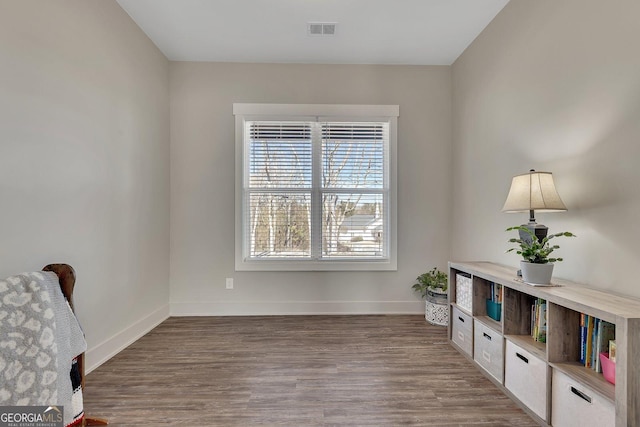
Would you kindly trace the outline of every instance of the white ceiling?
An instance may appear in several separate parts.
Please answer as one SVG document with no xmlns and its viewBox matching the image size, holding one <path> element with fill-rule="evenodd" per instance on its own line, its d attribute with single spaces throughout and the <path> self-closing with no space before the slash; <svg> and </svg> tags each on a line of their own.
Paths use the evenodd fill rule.
<svg viewBox="0 0 640 427">
<path fill-rule="evenodd" d="M 183 61 L 362 64 L 395 64 L 450 65 L 510 0 L 117 0 L 122 7 L 170 60 Z M 308 22 L 337 22 L 335 36 L 308 36 L 307 29 Z"/>
</svg>

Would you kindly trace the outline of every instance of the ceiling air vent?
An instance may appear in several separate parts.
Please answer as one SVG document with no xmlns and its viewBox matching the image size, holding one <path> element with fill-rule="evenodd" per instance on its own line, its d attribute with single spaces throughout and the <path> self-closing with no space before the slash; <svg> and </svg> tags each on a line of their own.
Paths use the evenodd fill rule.
<svg viewBox="0 0 640 427">
<path fill-rule="evenodd" d="M 332 22 L 309 22 L 308 25 L 308 35 L 313 36 L 330 36 L 335 35 L 336 29 L 336 24 L 338 23 Z"/>
</svg>

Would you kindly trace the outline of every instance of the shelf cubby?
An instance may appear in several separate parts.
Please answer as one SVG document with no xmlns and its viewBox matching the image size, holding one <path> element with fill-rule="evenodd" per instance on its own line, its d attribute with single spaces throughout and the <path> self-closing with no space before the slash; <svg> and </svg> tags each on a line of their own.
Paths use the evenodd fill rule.
<svg viewBox="0 0 640 427">
<path fill-rule="evenodd" d="M 549 361 L 552 367 L 585 384 L 605 398 L 615 402 L 615 386 L 607 381 L 601 372 L 597 372 L 591 368 L 586 367 L 580 362 L 581 356 L 581 312 L 556 304 L 550 304 L 549 311 L 549 321 L 553 324 L 549 327 L 550 335 L 547 339 L 550 343 L 548 351 Z M 597 317 L 590 313 L 584 313 L 593 317 Z"/>
</svg>

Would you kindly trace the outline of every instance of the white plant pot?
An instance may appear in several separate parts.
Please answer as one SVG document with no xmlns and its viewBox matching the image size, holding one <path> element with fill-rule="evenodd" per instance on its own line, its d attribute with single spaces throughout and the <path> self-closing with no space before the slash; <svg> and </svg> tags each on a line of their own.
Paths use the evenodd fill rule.
<svg viewBox="0 0 640 427">
<path fill-rule="evenodd" d="M 531 263 L 524 261 L 520 261 L 520 264 L 522 273 L 523 281 L 527 283 L 536 284 L 550 284 L 552 276 L 554 265 L 553 263 L 541 264 Z"/>
</svg>

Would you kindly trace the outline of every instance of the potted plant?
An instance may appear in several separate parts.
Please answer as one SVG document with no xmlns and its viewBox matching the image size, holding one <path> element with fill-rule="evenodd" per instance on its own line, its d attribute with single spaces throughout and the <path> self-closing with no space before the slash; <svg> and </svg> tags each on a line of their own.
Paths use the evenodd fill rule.
<svg viewBox="0 0 640 427">
<path fill-rule="evenodd" d="M 572 232 L 561 232 L 549 235 L 540 240 L 535 235 L 528 227 L 522 226 L 508 227 L 506 231 L 517 231 L 521 233 L 519 238 L 512 238 L 507 241 L 510 243 L 516 243 L 518 247 L 508 249 L 506 252 L 516 251 L 517 254 L 522 256 L 521 264 L 521 268 L 523 279 L 526 283 L 537 284 L 549 284 L 550 282 L 555 262 L 563 261 L 563 258 L 550 256 L 552 252 L 559 248 L 559 245 L 551 245 L 549 242 L 553 239 L 559 237 L 576 237 Z"/>
<path fill-rule="evenodd" d="M 448 325 L 448 299 L 447 295 L 448 283 L 448 275 L 435 267 L 431 270 L 422 274 L 416 278 L 416 283 L 411 287 L 414 291 L 418 292 L 425 301 L 425 319 L 430 323 L 444 326 Z"/>
</svg>

